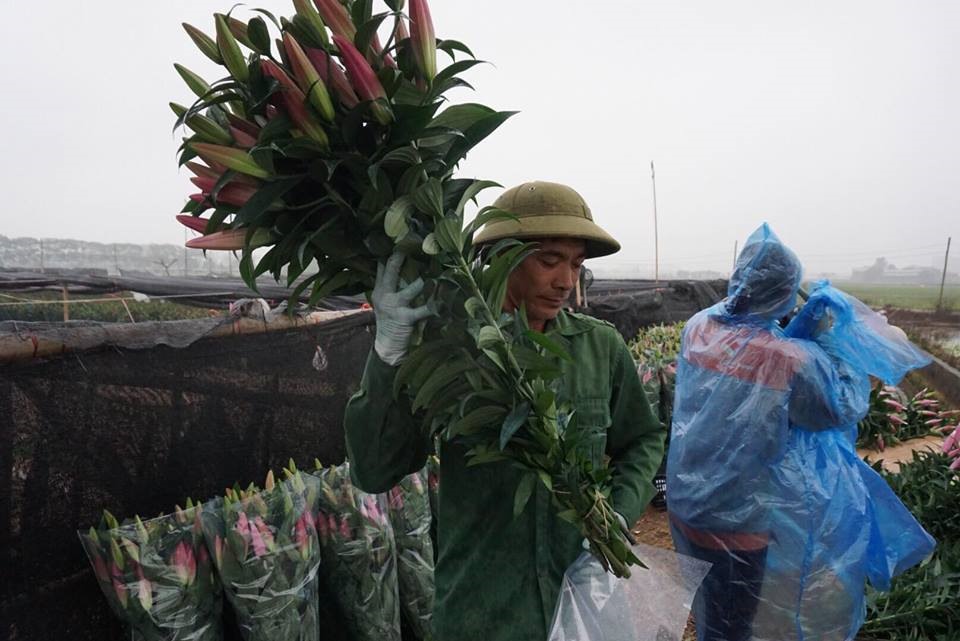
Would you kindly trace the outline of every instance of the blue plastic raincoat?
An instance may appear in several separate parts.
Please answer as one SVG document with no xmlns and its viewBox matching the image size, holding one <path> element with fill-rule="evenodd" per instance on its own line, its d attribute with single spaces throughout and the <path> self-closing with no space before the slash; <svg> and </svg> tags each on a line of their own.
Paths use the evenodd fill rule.
<svg viewBox="0 0 960 641">
<path fill-rule="evenodd" d="M 777 323 L 794 309 L 803 271 L 797 257 L 764 225 L 750 236 L 740 256 L 725 300 L 695 315 L 685 327 L 678 365 L 676 395 L 667 472 L 667 492 L 672 532 L 678 551 L 715 563 L 694 604 L 699 640 L 852 640 L 863 621 L 865 582 L 884 590 L 893 576 L 921 560 L 932 551 L 934 543 L 878 475 L 857 457 L 854 447 L 857 422 L 868 412 L 871 375 L 895 385 L 908 370 L 927 364 L 928 358 L 868 307 L 823 282 L 815 286 L 806 304 L 784 331 Z"/>
</svg>

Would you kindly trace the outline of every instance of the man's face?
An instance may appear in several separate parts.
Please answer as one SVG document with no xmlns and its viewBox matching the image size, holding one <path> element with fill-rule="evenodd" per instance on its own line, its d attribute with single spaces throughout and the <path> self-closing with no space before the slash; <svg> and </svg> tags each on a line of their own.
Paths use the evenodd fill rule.
<svg viewBox="0 0 960 641">
<path fill-rule="evenodd" d="M 540 238 L 538 248 L 515 269 L 509 277 L 505 305 L 506 311 L 512 311 L 525 304 L 528 322 L 533 330 L 542 331 L 546 322 L 555 318 L 565 304 L 579 277 L 581 266 L 586 256 L 585 241 L 578 239 Z"/>
</svg>

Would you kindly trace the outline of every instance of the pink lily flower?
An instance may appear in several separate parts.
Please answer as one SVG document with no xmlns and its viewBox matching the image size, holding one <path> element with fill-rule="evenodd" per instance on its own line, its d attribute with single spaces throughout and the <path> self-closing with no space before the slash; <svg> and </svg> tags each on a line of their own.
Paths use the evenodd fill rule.
<svg viewBox="0 0 960 641">
<path fill-rule="evenodd" d="M 260 516 L 256 516 L 253 523 L 267 550 L 271 552 L 275 550 L 275 543 L 273 533 Z"/>
</svg>

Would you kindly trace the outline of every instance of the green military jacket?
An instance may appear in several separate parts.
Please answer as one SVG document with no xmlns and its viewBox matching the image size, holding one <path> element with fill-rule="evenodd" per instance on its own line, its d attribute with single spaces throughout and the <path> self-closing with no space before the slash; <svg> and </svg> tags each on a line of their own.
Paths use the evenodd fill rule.
<svg viewBox="0 0 960 641">
<path fill-rule="evenodd" d="M 582 551 L 580 534 L 572 525 L 558 518 L 548 490 L 540 483 L 520 516 L 513 516 L 513 496 L 523 473 L 506 462 L 466 467 L 465 448 L 454 441 L 441 443 L 436 599 L 433 623 L 436 641 L 546 641 L 565 570 Z M 631 523 L 638 519 L 655 492 L 651 482 L 663 456 L 665 429 L 654 416 L 642 388 L 631 356 L 618 332 L 607 323 L 585 316 L 562 312 L 545 331 L 565 336 L 572 361 L 563 365 L 565 398 L 574 400 L 579 428 L 590 430 L 586 446 L 597 463 L 608 455 L 615 474 L 611 497 L 614 508 Z M 348 403 L 345 416 L 346 445 L 356 486 L 369 492 L 385 492 L 405 475 L 423 467 L 431 446 L 405 399 L 393 400 L 392 385 L 397 368 L 384 364 L 372 349 L 359 390 Z"/>
</svg>

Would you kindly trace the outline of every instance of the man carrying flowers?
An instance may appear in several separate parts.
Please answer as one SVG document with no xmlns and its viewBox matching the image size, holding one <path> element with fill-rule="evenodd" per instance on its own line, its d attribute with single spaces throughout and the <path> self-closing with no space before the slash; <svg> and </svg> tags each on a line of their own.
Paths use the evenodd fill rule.
<svg viewBox="0 0 960 641">
<path fill-rule="evenodd" d="M 503 312 L 523 311 L 530 328 L 562 343 L 571 358 L 561 363 L 560 391 L 575 409 L 574 429 L 582 431 L 581 450 L 597 468 L 608 464 L 612 472 L 611 506 L 629 523 L 636 522 L 654 493 L 651 481 L 663 455 L 664 429 L 651 412 L 630 354 L 618 332 L 607 323 L 563 310 L 585 259 L 612 254 L 620 249 L 618 242 L 594 223 L 588 205 L 574 189 L 554 183 L 530 182 L 506 191 L 493 205 L 513 215 L 490 222 L 474 239 L 474 245 L 489 246 L 507 238 L 539 243 L 509 276 Z M 515 517 L 514 500 L 524 472 L 506 461 L 467 467 L 467 447 L 456 438 L 441 443 L 441 485 L 439 505 L 434 632 L 436 640 L 541 641 L 547 636 L 564 571 L 582 551 L 581 535 L 575 527 L 559 516 L 549 490 L 539 483 L 531 488 L 532 494 Z M 401 287 L 399 276 L 403 258 L 397 253 L 380 268 L 372 298 L 378 330 L 358 393 L 349 402 L 345 417 L 346 442 L 356 485 L 369 492 L 386 492 L 404 476 L 422 468 L 431 449 L 430 439 L 420 428 L 406 396 L 395 397 L 392 391 L 397 370 L 407 353 L 416 323 L 431 313 L 427 308 L 411 306 L 423 286 L 419 280 Z"/>
</svg>

